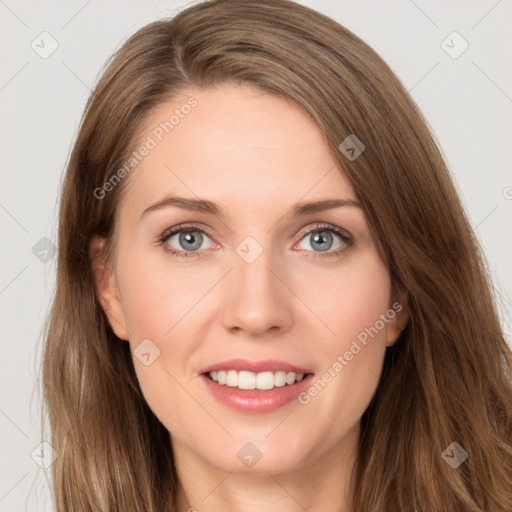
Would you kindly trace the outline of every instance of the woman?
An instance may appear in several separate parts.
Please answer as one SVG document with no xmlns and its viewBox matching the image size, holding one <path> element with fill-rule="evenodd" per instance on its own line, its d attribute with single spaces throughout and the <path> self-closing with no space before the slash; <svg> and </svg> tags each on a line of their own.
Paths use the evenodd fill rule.
<svg viewBox="0 0 512 512">
<path fill-rule="evenodd" d="M 61 199 L 57 288 L 47 334 L 43 376 L 51 427 L 51 443 L 59 455 L 52 467 L 57 510 L 147 511 L 186 510 L 461 511 L 512 511 L 512 355 L 500 329 L 482 256 L 440 153 L 415 103 L 383 60 L 351 32 L 311 9 L 283 0 L 215 0 L 190 7 L 171 20 L 152 23 L 133 35 L 114 57 L 89 100 L 64 181 Z"/>
</svg>

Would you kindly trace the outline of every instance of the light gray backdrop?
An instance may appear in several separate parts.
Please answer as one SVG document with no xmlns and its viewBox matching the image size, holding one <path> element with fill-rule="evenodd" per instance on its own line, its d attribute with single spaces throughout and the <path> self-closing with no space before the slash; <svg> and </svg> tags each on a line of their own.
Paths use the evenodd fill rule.
<svg viewBox="0 0 512 512">
<path fill-rule="evenodd" d="M 40 331 L 53 291 L 56 261 L 52 250 L 56 237 L 56 217 L 59 186 L 84 104 L 108 57 L 131 34 L 150 21 L 171 16 L 190 2 L 156 1 L 30 1 L 0 0 L 0 32 L 1 174 L 0 203 L 1 242 L 0 293 L 2 350 L 1 354 L 0 437 L 1 450 L 0 511 L 52 511 L 48 483 L 51 449 L 38 447 L 43 440 L 39 428 L 39 395 L 35 390 L 41 353 Z M 510 333 L 512 273 L 512 206 L 511 145 L 512 141 L 511 24 L 512 6 L 510 0 L 436 1 L 419 0 L 371 1 L 308 0 L 302 2 L 336 19 L 376 49 L 403 81 L 427 117 L 451 169 L 470 218 L 486 252 L 499 296 L 504 332 Z"/>
</svg>

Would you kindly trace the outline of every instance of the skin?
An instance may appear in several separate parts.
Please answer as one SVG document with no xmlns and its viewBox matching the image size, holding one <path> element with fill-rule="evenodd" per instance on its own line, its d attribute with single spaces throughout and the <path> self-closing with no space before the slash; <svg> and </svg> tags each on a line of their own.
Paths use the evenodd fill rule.
<svg viewBox="0 0 512 512">
<path fill-rule="evenodd" d="M 330 198 L 358 200 L 352 187 L 337 166 L 318 128 L 302 110 L 282 99 L 247 86 L 224 85 L 204 90 L 191 90 L 154 110 L 139 129 L 142 139 L 193 95 L 199 103 L 141 162 L 128 178 L 128 187 L 117 212 L 116 242 L 113 260 L 97 267 L 98 294 L 114 332 L 134 350 L 147 338 L 160 350 L 160 355 L 147 367 L 134 357 L 135 369 L 147 403 L 170 433 L 180 482 L 180 510 L 217 511 L 223 510 L 350 511 L 350 474 L 354 465 L 362 415 L 375 392 L 381 372 L 386 346 L 395 343 L 408 318 L 406 305 L 307 405 L 294 401 L 272 412 L 257 415 L 235 411 L 214 399 L 197 372 L 204 366 L 236 357 L 283 360 L 312 370 L 317 378 L 350 348 L 352 341 L 391 307 L 394 301 L 389 273 L 377 250 L 362 209 L 348 205 L 298 218 L 285 213 L 296 203 Z M 205 233 L 200 251 L 188 251 L 191 257 L 179 258 L 169 253 L 165 246 L 188 252 L 176 234 L 161 245 L 158 240 L 167 228 L 188 222 L 196 222 Z M 223 217 L 171 206 L 140 214 L 169 194 L 218 202 L 225 212 Z M 349 246 L 333 232 L 328 251 L 315 250 L 313 235 L 304 232 L 313 231 L 324 222 L 347 231 L 354 241 Z M 249 235 L 264 249 L 252 264 L 241 258 L 235 248 Z M 236 454 L 248 441 L 253 443 L 263 455 L 251 469 L 244 466 Z M 104 241 L 95 238 L 91 247 L 98 256 Z M 342 246 L 346 248 L 340 255 L 328 256 Z"/>
</svg>

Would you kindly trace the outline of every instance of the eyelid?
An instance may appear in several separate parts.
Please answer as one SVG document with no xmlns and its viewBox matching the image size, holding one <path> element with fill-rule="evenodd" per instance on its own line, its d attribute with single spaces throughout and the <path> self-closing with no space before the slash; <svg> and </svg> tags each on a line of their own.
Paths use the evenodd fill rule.
<svg viewBox="0 0 512 512">
<path fill-rule="evenodd" d="M 313 223 L 315 227 L 308 227 L 301 230 L 299 234 L 299 238 L 301 239 L 305 236 L 310 234 L 314 232 L 325 230 L 331 230 L 335 232 L 343 238 L 352 239 L 352 237 L 349 232 L 344 229 L 334 225 L 327 223 L 320 222 L 318 223 Z"/>
<path fill-rule="evenodd" d="M 171 235 L 179 233 L 183 231 L 193 231 L 197 230 L 202 232 L 212 238 L 212 234 L 209 232 L 210 230 L 208 227 L 200 223 L 189 222 L 185 222 L 168 228 L 160 235 L 160 240 L 164 240 L 170 237 Z"/>
</svg>

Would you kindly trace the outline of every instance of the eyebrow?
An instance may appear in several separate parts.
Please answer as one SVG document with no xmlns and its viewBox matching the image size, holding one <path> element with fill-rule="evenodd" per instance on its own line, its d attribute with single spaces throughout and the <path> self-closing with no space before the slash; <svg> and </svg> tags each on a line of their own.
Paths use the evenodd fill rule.
<svg viewBox="0 0 512 512">
<path fill-rule="evenodd" d="M 186 198 L 174 196 L 168 196 L 145 209 L 141 215 L 141 219 L 145 215 L 153 211 L 160 210 L 172 206 L 187 210 L 211 214 L 220 217 L 224 216 L 223 210 L 217 203 L 203 199 Z M 361 204 L 355 200 L 351 199 L 325 199 L 317 201 L 297 203 L 284 215 L 302 216 L 327 210 L 340 207 L 349 207 L 362 208 Z"/>
</svg>

